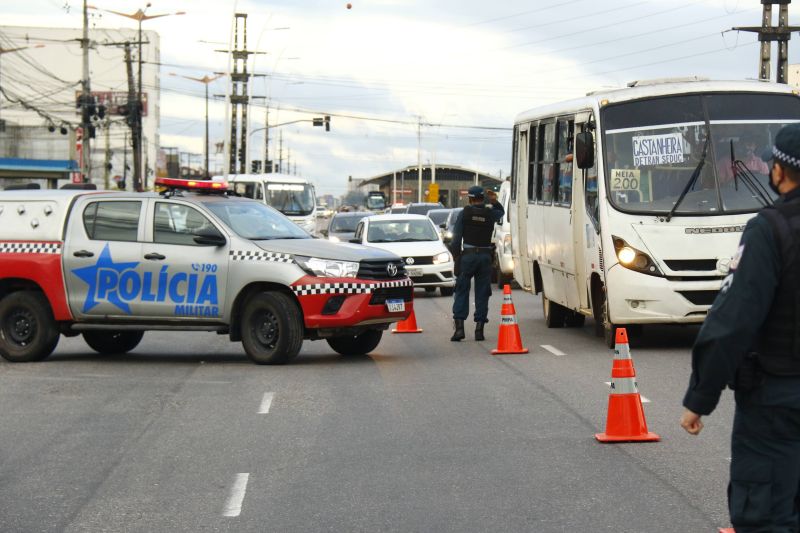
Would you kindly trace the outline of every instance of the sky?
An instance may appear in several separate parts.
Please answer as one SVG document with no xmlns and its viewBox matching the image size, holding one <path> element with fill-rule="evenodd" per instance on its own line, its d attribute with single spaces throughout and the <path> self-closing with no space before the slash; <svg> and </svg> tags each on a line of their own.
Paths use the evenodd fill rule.
<svg viewBox="0 0 800 533">
<path fill-rule="evenodd" d="M 633 80 L 701 75 L 712 79 L 751 79 L 757 77 L 759 50 L 755 33 L 727 31 L 733 27 L 761 25 L 760 0 L 701 0 L 664 2 L 655 0 L 507 0 L 490 2 L 471 0 L 351 0 L 352 7 L 338 0 L 152 0 L 147 15 L 182 11 L 186 14 L 145 21 L 143 28 L 161 34 L 161 144 L 199 154 L 203 152 L 204 118 L 204 86 L 181 76 L 199 77 L 229 70 L 229 55 L 214 51 L 230 47 L 234 12 L 247 13 L 247 48 L 265 53 L 251 56 L 249 71 L 265 75 L 251 81 L 251 95 L 264 97 L 250 106 L 251 130 L 264 127 L 267 100 L 271 125 L 331 115 L 331 131 L 303 122 L 270 128 L 272 158 L 278 160 L 278 135 L 298 174 L 316 181 L 318 193 L 344 194 L 348 178 L 363 179 L 418 163 L 418 154 L 423 164 L 456 165 L 494 175 L 510 173 L 511 131 L 516 115 L 532 107 L 581 96 L 592 90 L 622 86 Z M 0 0 L 2 25 L 80 27 L 82 2 L 78 0 Z M 210 105 L 211 142 L 228 139 L 226 104 L 213 98 Z M 91 23 L 95 28 L 136 28 L 136 21 L 94 10 Z M 146 5 L 146 0 L 91 0 L 97 8 L 132 13 Z M 251 159 L 263 158 L 263 130 L 250 135 Z M 226 94 L 229 82 L 225 76 L 208 85 L 210 94 Z M 800 63 L 800 36 L 796 36 L 789 46 L 789 63 Z M 790 22 L 797 23 L 799 6 L 790 6 Z"/>
</svg>

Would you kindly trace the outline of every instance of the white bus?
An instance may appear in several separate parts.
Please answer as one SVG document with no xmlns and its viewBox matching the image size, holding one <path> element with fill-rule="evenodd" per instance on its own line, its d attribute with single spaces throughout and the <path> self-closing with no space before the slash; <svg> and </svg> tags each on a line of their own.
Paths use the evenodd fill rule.
<svg viewBox="0 0 800 533">
<path fill-rule="evenodd" d="M 628 88 L 591 93 L 585 97 L 524 112 L 515 119 L 510 212 L 515 279 L 527 290 L 541 295 L 547 327 L 582 326 L 586 316 L 594 316 L 597 332 L 612 347 L 616 326 L 627 326 L 635 335 L 645 323 L 702 323 L 722 284 L 746 222 L 775 197 L 767 188 L 769 168 L 758 156 L 772 145 L 776 132 L 785 124 L 800 121 L 800 98 L 789 86 L 762 82 L 680 81 L 633 82 Z"/>
<path fill-rule="evenodd" d="M 256 174 L 227 175 L 228 187 L 238 195 L 263 201 L 267 204 L 281 212 L 298 225 L 310 233 L 315 232 L 317 206 L 314 186 L 312 182 L 304 178 L 278 173 Z"/>
</svg>

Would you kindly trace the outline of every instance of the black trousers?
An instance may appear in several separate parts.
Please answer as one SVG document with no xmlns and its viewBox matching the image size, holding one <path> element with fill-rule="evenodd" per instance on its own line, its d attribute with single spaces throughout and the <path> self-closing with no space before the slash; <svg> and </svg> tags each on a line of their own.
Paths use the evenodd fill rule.
<svg viewBox="0 0 800 533">
<path fill-rule="evenodd" d="M 800 529 L 800 518 L 798 513 L 800 494 L 800 409 L 794 407 L 763 405 L 758 401 L 760 393 L 746 394 L 737 392 L 732 438 L 731 480 L 728 489 L 728 499 L 731 521 L 737 533 L 797 533 Z"/>
</svg>

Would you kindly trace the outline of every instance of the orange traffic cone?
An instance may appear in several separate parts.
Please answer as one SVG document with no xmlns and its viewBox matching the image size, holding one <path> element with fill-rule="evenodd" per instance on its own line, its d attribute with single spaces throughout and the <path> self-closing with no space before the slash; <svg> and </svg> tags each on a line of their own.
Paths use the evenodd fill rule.
<svg viewBox="0 0 800 533">
<path fill-rule="evenodd" d="M 595 435 L 596 439 L 601 442 L 650 441 L 656 441 L 661 440 L 659 436 L 648 431 L 637 383 L 635 371 L 630 354 L 627 333 L 624 328 L 618 328 L 616 332 L 613 367 L 612 366 L 611 389 L 609 396 L 606 429 L 605 433 Z"/>
<path fill-rule="evenodd" d="M 424 331 L 418 328 L 415 317 L 415 313 L 412 307 L 412 311 L 408 318 L 404 320 L 397 323 L 397 328 L 392 330 L 392 333 L 420 333 Z"/>
<path fill-rule="evenodd" d="M 515 309 L 512 301 L 510 285 L 506 284 L 503 291 L 504 298 L 501 310 L 501 321 L 498 336 L 498 344 L 496 349 L 490 352 L 495 355 L 500 354 L 518 354 L 529 353 L 528 349 L 522 346 L 519 328 L 516 317 Z"/>
<path fill-rule="evenodd" d="M 735 532 L 734 528 L 720 528 L 719 531 L 719 533 L 735 533 Z"/>
</svg>

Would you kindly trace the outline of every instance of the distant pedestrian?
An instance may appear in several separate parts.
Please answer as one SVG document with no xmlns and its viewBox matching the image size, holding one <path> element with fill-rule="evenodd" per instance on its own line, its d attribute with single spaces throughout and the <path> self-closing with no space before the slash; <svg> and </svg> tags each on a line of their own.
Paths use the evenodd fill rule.
<svg viewBox="0 0 800 533">
<path fill-rule="evenodd" d="M 468 189 L 469 204 L 458 214 L 453 230 L 453 236 L 449 246 L 454 258 L 457 278 L 453 305 L 454 331 L 451 341 L 459 341 L 465 338 L 464 323 L 469 314 L 469 298 L 471 279 L 475 278 L 475 303 L 474 320 L 476 324 L 475 331 L 475 340 L 484 341 L 484 325 L 488 320 L 488 301 L 491 294 L 491 274 L 493 253 L 492 236 L 495 224 L 503 218 L 504 209 L 497 199 L 497 194 L 490 190 L 485 192 L 481 186 L 473 186 Z M 484 193 L 490 204 L 485 204 Z"/>
<path fill-rule="evenodd" d="M 731 521 L 737 533 L 757 532 L 786 533 L 800 531 L 798 508 L 800 501 L 800 124 L 791 124 L 779 130 L 771 154 L 770 187 L 782 197 L 772 207 L 766 208 L 748 222 L 727 276 L 698 336 L 692 351 L 692 375 L 683 403 L 685 409 L 680 424 L 689 434 L 698 435 L 703 427 L 701 418 L 714 410 L 726 385 L 735 390 L 736 405 L 731 444 L 732 453 L 728 499 Z"/>
</svg>

